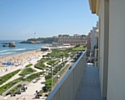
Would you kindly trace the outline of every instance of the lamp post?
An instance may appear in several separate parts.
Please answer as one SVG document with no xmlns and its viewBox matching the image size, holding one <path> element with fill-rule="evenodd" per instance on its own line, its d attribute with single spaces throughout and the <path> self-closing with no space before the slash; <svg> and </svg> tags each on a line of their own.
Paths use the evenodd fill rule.
<svg viewBox="0 0 125 100">
<path fill-rule="evenodd" d="M 35 38 L 36 32 L 35 34 L 34 32 L 34 40 Z"/>
<path fill-rule="evenodd" d="M 53 69 L 54 65 L 53 63 L 51 68 L 52 76 L 52 91 L 53 89 Z"/>
<path fill-rule="evenodd" d="M 61 55 L 62 59 L 62 63 L 63 61 L 63 55 Z"/>
<path fill-rule="evenodd" d="M 64 66 L 63 61 L 63 55 L 61 55 L 62 57 L 62 63 Z"/>
</svg>

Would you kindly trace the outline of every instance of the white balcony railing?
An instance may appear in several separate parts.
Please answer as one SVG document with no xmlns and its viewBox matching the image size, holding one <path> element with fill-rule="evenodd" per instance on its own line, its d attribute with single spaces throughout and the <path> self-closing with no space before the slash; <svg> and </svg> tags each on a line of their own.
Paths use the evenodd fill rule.
<svg viewBox="0 0 125 100">
<path fill-rule="evenodd" d="M 86 51 L 82 53 L 82 54 L 78 59 L 68 71 L 59 83 L 53 90 L 49 95 L 46 100 L 75 100 L 75 97 L 77 93 L 80 82 L 83 76 L 83 74 L 86 64 L 86 58 L 85 60 L 86 55 Z"/>
</svg>

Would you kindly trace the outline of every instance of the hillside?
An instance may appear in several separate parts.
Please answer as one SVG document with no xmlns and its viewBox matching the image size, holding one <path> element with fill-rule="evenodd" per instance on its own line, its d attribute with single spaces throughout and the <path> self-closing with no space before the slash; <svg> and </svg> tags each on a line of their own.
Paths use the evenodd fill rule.
<svg viewBox="0 0 125 100">
<path fill-rule="evenodd" d="M 58 42 L 58 38 L 54 37 L 50 37 L 46 38 L 32 38 L 28 39 L 25 41 L 20 42 L 20 43 L 24 43 L 35 44 L 47 43 Z"/>
</svg>

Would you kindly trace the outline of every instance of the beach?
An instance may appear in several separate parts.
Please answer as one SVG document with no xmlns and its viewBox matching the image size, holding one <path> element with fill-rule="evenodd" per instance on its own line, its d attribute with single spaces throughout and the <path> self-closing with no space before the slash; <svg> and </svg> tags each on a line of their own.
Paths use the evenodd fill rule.
<svg viewBox="0 0 125 100">
<path fill-rule="evenodd" d="M 15 54 L 13 55 L 0 58 L 0 74 L 4 73 L 13 69 L 17 69 L 19 66 L 21 68 L 22 66 L 22 68 L 26 66 L 28 64 L 30 64 L 32 60 L 35 60 L 40 58 L 41 57 L 42 57 L 43 52 L 40 50 L 33 50 L 35 51 L 30 51 L 18 54 Z M 15 65 L 3 66 L 2 63 L 7 63 L 5 62 L 10 62 L 14 64 Z"/>
<path fill-rule="evenodd" d="M 2 63 L 0 66 L 0 71 L 1 69 L 0 76 L 0 77 L 14 71 L 18 69 L 22 69 L 26 67 L 25 66 L 31 63 L 33 64 L 33 66 L 30 66 L 38 72 L 40 72 L 43 70 L 35 69 L 34 67 L 34 63 L 35 65 L 39 59 L 40 60 L 42 57 L 42 56 L 47 54 L 48 52 L 49 51 L 34 50 L 35 51 L 30 51 L 22 53 L 9 56 L 2 58 L 0 58 L 0 62 L 14 62 L 14 66 L 2 66 Z M 27 91 L 22 93 L 22 95 L 17 95 L 16 97 L 12 97 L 9 95 L 5 97 L 5 98 L 9 98 L 6 100 L 14 100 L 19 97 L 21 99 L 25 98 L 23 97 L 30 98 L 30 100 L 34 97 L 34 92 L 35 94 L 36 89 L 39 90 L 42 88 L 38 88 L 45 85 L 40 83 L 46 80 L 45 79 L 44 77 L 40 79 L 36 84 L 32 83 L 32 82 L 27 84 L 28 88 L 28 90 Z M 8 80 L 4 83 L 0 86 L 2 86 L 20 77 L 18 73 L 17 75 L 13 76 L 12 78 Z M 0 100 L 3 100 L 3 98 L 4 100 L 4 96 L 0 96 Z M 7 71 L 6 69 L 7 67 Z M 27 96 L 29 97 L 26 97 Z"/>
</svg>

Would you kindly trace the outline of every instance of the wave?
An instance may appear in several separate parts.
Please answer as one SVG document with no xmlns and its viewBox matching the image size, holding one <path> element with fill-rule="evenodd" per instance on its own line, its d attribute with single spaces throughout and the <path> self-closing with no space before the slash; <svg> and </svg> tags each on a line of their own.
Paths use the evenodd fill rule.
<svg viewBox="0 0 125 100">
<path fill-rule="evenodd" d="M 4 53 L 1 53 L 0 55 L 5 55 L 15 53 L 13 52 L 8 52 Z"/>
<path fill-rule="evenodd" d="M 1 51 L 0 52 L 0 53 L 8 51 L 9 50 L 3 50 Z"/>
<path fill-rule="evenodd" d="M 19 51 L 26 50 L 26 48 L 22 48 L 18 49 L 12 49 L 15 51 Z"/>
</svg>

